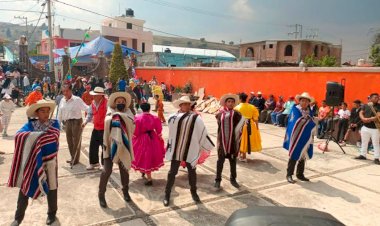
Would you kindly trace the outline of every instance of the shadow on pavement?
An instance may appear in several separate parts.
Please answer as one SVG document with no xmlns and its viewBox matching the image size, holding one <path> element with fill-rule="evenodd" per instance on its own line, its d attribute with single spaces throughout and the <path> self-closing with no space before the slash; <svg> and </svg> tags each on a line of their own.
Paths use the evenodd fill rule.
<svg viewBox="0 0 380 226">
<path fill-rule="evenodd" d="M 265 160 L 257 159 L 248 159 L 248 161 L 246 162 L 240 162 L 238 161 L 237 165 L 242 168 L 245 168 L 249 170 L 253 170 L 253 172 L 266 172 L 271 174 L 275 174 L 282 170 L 280 170 L 272 165 L 273 164 Z"/>
</svg>

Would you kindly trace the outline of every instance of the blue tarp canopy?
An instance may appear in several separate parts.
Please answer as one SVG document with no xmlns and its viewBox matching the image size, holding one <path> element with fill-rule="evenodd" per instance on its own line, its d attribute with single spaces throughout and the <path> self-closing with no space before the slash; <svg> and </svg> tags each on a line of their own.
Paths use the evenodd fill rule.
<svg viewBox="0 0 380 226">
<path fill-rule="evenodd" d="M 114 42 L 111 41 L 101 36 L 99 36 L 99 37 L 89 42 L 85 43 L 82 47 L 79 52 L 78 57 L 97 55 L 99 51 L 103 51 L 103 53 L 107 56 L 108 56 L 113 52 L 114 46 Z M 129 55 L 132 53 L 138 54 L 139 53 L 137 50 L 121 45 L 123 56 Z M 80 46 L 74 46 L 76 47 L 71 47 L 69 48 L 69 52 L 71 57 L 75 57 L 78 51 Z M 60 56 L 65 55 L 64 49 L 62 48 L 60 49 L 54 49 L 53 52 L 58 55 Z"/>
</svg>

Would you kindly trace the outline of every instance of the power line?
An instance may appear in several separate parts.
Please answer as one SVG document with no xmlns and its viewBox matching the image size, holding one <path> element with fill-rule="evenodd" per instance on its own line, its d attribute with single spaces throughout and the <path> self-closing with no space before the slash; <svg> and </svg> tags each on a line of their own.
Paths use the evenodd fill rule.
<svg viewBox="0 0 380 226">
<path fill-rule="evenodd" d="M 39 2 L 37 2 L 37 3 L 28 9 L 26 10 L 30 11 L 31 10 L 38 5 L 39 5 Z M 8 22 L 10 23 L 15 19 L 13 18 Z M 22 16 L 26 14 L 21 14 L 18 16 Z"/>
<path fill-rule="evenodd" d="M 0 11 L 8 11 L 12 12 L 10 11 L 19 12 L 27 12 L 40 13 L 40 11 L 26 10 L 11 9 L 6 9 L 0 8 Z"/>
<path fill-rule="evenodd" d="M 38 0 L 0 0 L 0 4 L 2 2 L 6 3 L 5 2 L 13 3 L 14 2 L 20 2 L 35 1 L 40 1 Z"/>
<path fill-rule="evenodd" d="M 44 4 L 39 17 L 37 22 L 36 25 L 35 25 L 33 30 L 30 35 L 29 35 L 27 40 L 29 40 L 31 38 L 35 31 L 40 21 L 45 9 L 45 5 L 47 4 Z"/>
</svg>

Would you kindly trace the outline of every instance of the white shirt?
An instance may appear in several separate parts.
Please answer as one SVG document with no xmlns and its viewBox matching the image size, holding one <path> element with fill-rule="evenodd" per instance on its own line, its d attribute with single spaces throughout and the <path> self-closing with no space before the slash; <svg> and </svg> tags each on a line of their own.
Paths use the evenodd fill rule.
<svg viewBox="0 0 380 226">
<path fill-rule="evenodd" d="M 346 118 L 344 119 L 349 119 L 350 115 L 351 112 L 347 109 L 347 110 L 340 109 L 338 112 L 339 118 L 341 119 Z"/>
<path fill-rule="evenodd" d="M 72 96 L 68 101 L 64 96 L 60 102 L 58 114 L 58 119 L 60 122 L 65 121 L 71 119 L 81 119 L 82 117 L 82 111 L 87 111 L 89 107 L 89 106 L 85 104 L 81 98 L 74 95 L 72 95 Z"/>
<path fill-rule="evenodd" d="M 30 84 L 30 80 L 29 82 L 28 76 L 25 75 L 23 79 L 23 86 L 29 86 Z"/>
</svg>

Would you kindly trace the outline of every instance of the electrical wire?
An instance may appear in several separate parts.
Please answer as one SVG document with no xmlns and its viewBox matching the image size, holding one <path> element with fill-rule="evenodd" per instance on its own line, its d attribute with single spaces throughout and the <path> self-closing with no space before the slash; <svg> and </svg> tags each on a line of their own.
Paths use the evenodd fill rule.
<svg viewBox="0 0 380 226">
<path fill-rule="evenodd" d="M 42 16 L 44 13 L 45 8 L 46 4 L 44 4 L 42 9 L 38 20 L 35 26 L 34 27 L 33 31 L 31 32 L 27 40 L 29 40 L 31 38 L 35 31 L 40 21 Z"/>
</svg>

